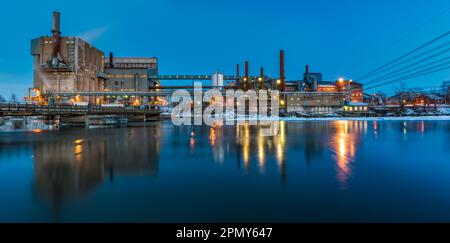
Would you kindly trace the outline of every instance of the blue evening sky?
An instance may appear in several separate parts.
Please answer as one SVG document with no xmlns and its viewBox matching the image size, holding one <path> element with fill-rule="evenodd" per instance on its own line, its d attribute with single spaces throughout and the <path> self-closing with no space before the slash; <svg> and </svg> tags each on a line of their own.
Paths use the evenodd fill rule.
<svg viewBox="0 0 450 243">
<path fill-rule="evenodd" d="M 341 76 L 354 78 L 364 74 L 439 35 L 450 30 L 450 2 L 446 0 L 319 0 L 312 1 L 278 0 L 124 0 L 97 1 L 93 0 L 61 1 L 53 0 L 25 1 L 2 1 L 0 20 L 2 31 L 0 42 L 0 94 L 9 99 L 12 92 L 22 96 L 27 93 L 27 88 L 32 86 L 32 58 L 30 54 L 30 40 L 38 36 L 50 34 L 52 10 L 61 11 L 61 28 L 64 35 L 80 35 L 105 52 L 114 51 L 115 56 L 158 56 L 160 74 L 210 74 L 217 70 L 230 74 L 235 74 L 235 64 L 249 60 L 251 74 L 257 74 L 260 66 L 264 66 L 267 74 L 274 77 L 278 76 L 278 51 L 283 48 L 286 53 L 286 75 L 288 79 L 299 79 L 303 72 L 305 64 L 309 64 L 313 72 L 322 72 L 326 80 L 334 80 Z M 427 87 L 439 85 L 443 80 L 450 80 L 450 71 L 446 70 L 440 73 L 407 81 L 408 87 L 419 86 Z M 396 84 L 386 87 L 387 90 L 395 88 Z"/>
</svg>

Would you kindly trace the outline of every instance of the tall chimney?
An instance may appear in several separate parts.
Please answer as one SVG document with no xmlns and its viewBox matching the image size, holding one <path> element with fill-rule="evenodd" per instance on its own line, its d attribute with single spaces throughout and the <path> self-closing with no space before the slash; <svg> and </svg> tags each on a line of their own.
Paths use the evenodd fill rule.
<svg viewBox="0 0 450 243">
<path fill-rule="evenodd" d="M 262 66 L 260 69 L 260 76 L 259 85 L 259 89 L 265 88 L 264 87 L 264 69 Z"/>
<path fill-rule="evenodd" d="M 280 50 L 280 90 L 283 91 L 285 90 L 285 78 L 284 61 L 284 50 Z"/>
<path fill-rule="evenodd" d="M 236 78 L 238 79 L 240 75 L 240 66 L 238 63 L 236 66 Z"/>
<path fill-rule="evenodd" d="M 53 36 L 57 35 L 61 35 L 60 28 L 60 13 L 56 11 L 54 11 L 53 14 L 53 25 L 52 32 Z"/>
<path fill-rule="evenodd" d="M 247 61 L 245 61 L 245 91 L 247 91 L 249 87 L 249 62 Z"/>
<path fill-rule="evenodd" d="M 60 51 L 60 34 L 61 36 L 60 27 L 60 13 L 55 11 L 54 13 L 53 11 L 53 17 L 52 40 L 53 44 L 52 53 L 52 61 L 54 65 L 57 65 L 56 60 Z"/>
<path fill-rule="evenodd" d="M 113 68 L 114 66 L 114 61 L 113 52 L 110 52 L 109 57 L 110 68 Z"/>
</svg>

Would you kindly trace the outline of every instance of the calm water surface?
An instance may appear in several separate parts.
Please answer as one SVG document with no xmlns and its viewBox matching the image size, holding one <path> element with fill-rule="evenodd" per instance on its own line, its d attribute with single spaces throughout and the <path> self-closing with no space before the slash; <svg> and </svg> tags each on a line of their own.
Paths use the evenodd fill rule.
<svg viewBox="0 0 450 243">
<path fill-rule="evenodd" d="M 137 127 L 92 129 L 75 128 L 56 131 L 0 132 L 0 222 L 237 222 L 450 222 L 450 121 L 312 121 L 308 122 L 280 122 L 280 134 L 273 137 L 261 137 L 261 127 L 254 126 L 194 127 L 173 127 L 170 122 L 159 122 Z"/>
</svg>

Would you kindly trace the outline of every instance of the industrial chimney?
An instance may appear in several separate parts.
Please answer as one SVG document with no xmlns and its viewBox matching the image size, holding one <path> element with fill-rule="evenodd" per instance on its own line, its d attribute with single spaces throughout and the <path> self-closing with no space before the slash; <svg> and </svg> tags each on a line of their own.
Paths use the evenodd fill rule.
<svg viewBox="0 0 450 243">
<path fill-rule="evenodd" d="M 110 52 L 109 56 L 109 60 L 110 68 L 114 68 L 114 61 L 113 52 Z"/>
<path fill-rule="evenodd" d="M 60 29 L 60 13 L 56 11 L 54 11 L 53 14 L 53 25 L 52 32 L 53 36 L 59 35 L 58 36 L 62 35 L 61 34 Z"/>
<path fill-rule="evenodd" d="M 59 68 L 66 67 L 66 65 L 64 62 L 62 55 L 60 54 L 61 42 L 60 21 L 60 13 L 56 11 L 54 12 L 53 13 L 53 18 L 52 37 L 52 55 L 49 61 L 48 60 L 48 65 L 54 68 Z"/>
<path fill-rule="evenodd" d="M 245 89 L 243 90 L 247 91 L 249 87 L 249 62 L 247 61 L 245 61 L 245 81 L 244 79 L 245 83 Z"/>
<path fill-rule="evenodd" d="M 284 61 L 284 50 L 280 50 L 280 90 L 283 91 L 285 90 L 285 78 Z"/>
<path fill-rule="evenodd" d="M 236 66 L 236 78 L 239 79 L 240 75 L 240 66 L 238 63 Z"/>
<path fill-rule="evenodd" d="M 263 89 L 264 87 L 264 69 L 262 66 L 260 69 L 259 87 L 259 89 Z"/>
</svg>

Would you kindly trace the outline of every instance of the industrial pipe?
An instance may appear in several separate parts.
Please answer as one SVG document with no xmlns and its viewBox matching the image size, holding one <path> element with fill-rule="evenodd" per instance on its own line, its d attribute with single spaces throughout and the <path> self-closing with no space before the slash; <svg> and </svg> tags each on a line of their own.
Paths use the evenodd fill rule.
<svg viewBox="0 0 450 243">
<path fill-rule="evenodd" d="M 53 44 L 52 53 L 52 58 L 57 58 L 57 57 L 60 52 L 60 34 L 61 36 L 60 27 L 60 13 L 55 11 L 54 13 L 53 11 L 53 20 L 52 39 Z"/>
<path fill-rule="evenodd" d="M 259 87 L 259 89 L 263 89 L 264 87 L 264 69 L 262 66 L 260 69 Z"/>
<path fill-rule="evenodd" d="M 280 53 L 280 90 L 283 91 L 285 90 L 285 78 L 284 61 L 284 50 L 281 50 Z"/>
<path fill-rule="evenodd" d="M 245 80 L 244 86 L 245 86 L 244 90 L 247 91 L 249 87 L 249 62 L 247 61 L 245 61 L 245 78 L 244 82 Z"/>
<path fill-rule="evenodd" d="M 113 68 L 114 66 L 114 61 L 113 52 L 110 52 L 109 57 L 110 68 Z"/>
</svg>

